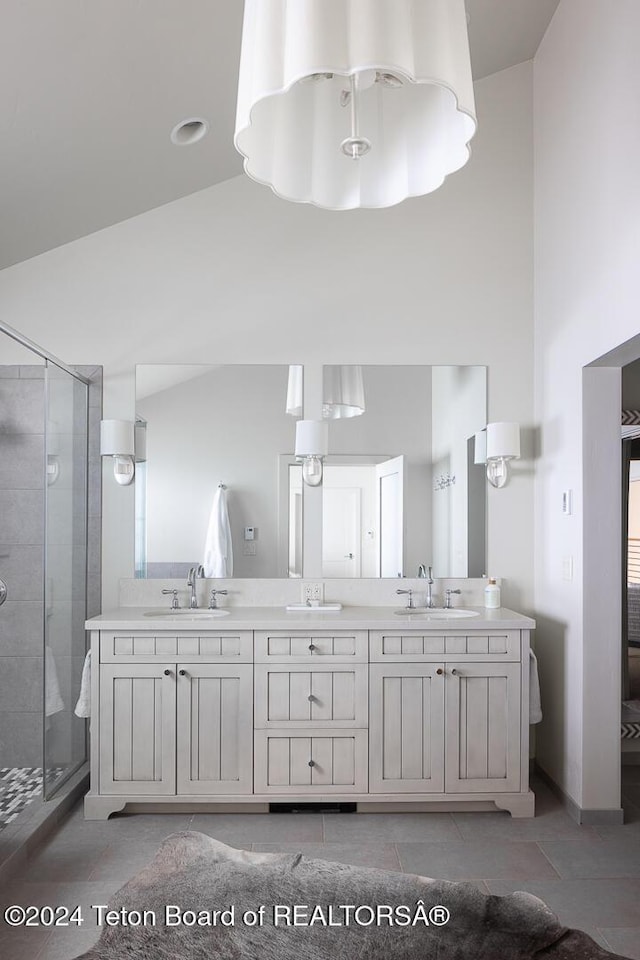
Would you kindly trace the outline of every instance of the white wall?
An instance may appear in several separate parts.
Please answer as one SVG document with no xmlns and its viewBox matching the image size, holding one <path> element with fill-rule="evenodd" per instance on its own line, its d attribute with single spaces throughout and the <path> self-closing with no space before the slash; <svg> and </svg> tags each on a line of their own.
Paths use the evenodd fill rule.
<svg viewBox="0 0 640 960">
<path fill-rule="evenodd" d="M 479 127 L 470 163 L 433 194 L 387 210 L 337 214 L 279 200 L 266 189 L 241 176 L 0 272 L 0 313 L 10 323 L 71 362 L 101 362 L 105 368 L 105 415 L 131 417 L 135 408 L 133 369 L 139 362 L 380 363 L 486 364 L 489 368 L 489 418 L 532 423 L 532 64 L 523 64 L 480 81 L 476 86 Z M 508 579 L 502 596 L 516 609 L 532 610 L 533 480 L 525 465 L 507 488 L 489 494 L 489 563 L 494 575 Z M 133 572 L 133 493 L 104 478 L 104 605 L 115 604 L 118 578 Z"/>
<path fill-rule="evenodd" d="M 537 759 L 582 808 L 618 808 L 620 634 L 619 630 L 620 565 L 615 546 L 620 524 L 616 511 L 620 394 L 618 370 L 589 370 L 583 379 L 583 367 L 637 333 L 640 296 L 640 185 L 636 160 L 640 152 L 640 66 L 636 41 L 640 31 L 640 5 L 634 0 L 562 0 L 535 60 L 535 318 L 536 418 L 541 430 L 536 487 L 536 577 L 537 649 L 540 655 L 544 719 L 537 736 Z M 573 489 L 574 517 L 561 517 L 561 492 Z M 562 558 L 574 558 L 574 581 L 562 580 Z M 608 495 L 591 503 L 608 478 Z M 583 497 L 590 498 L 583 520 Z M 583 469 L 589 482 L 583 487 Z"/>
</svg>

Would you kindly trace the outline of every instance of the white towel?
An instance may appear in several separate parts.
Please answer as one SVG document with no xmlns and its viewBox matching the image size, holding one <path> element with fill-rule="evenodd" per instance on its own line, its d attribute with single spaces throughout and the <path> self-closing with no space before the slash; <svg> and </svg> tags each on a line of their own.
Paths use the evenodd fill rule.
<svg viewBox="0 0 640 960">
<path fill-rule="evenodd" d="M 50 647 L 47 643 L 45 650 L 45 716 L 49 717 L 63 711 L 65 708 L 64 702 L 61 697 L 57 672 L 54 658 Z"/>
<path fill-rule="evenodd" d="M 215 493 L 206 537 L 203 562 L 205 578 L 227 578 L 233 576 L 233 556 L 231 532 L 228 511 L 226 490 L 220 483 Z"/>
<path fill-rule="evenodd" d="M 531 649 L 530 652 L 529 699 L 529 722 L 531 725 L 539 723 L 542 719 L 541 701 L 537 658 Z"/>
<path fill-rule="evenodd" d="M 74 711 L 75 715 L 81 718 L 87 718 L 91 716 L 91 650 L 86 655 L 83 667 L 79 697 Z"/>
</svg>

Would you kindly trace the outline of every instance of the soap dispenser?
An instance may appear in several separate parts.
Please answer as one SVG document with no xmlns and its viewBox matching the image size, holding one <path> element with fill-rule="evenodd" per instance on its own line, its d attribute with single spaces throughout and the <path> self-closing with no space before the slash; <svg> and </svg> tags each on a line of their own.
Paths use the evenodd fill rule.
<svg viewBox="0 0 640 960">
<path fill-rule="evenodd" d="M 487 585 L 484 590 L 484 606 L 488 609 L 497 609 L 501 607 L 500 588 L 497 584 L 495 578 L 490 578 Z"/>
</svg>

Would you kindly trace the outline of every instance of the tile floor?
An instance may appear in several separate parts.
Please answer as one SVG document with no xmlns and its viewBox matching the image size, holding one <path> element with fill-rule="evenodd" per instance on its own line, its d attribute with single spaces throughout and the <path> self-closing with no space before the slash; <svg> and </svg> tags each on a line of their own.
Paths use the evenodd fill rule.
<svg viewBox="0 0 640 960">
<path fill-rule="evenodd" d="M 86 917 L 91 917 L 90 904 L 107 903 L 113 893 L 152 858 L 162 839 L 175 830 L 196 829 L 235 846 L 264 851 L 300 851 L 309 856 L 448 879 L 473 881 L 484 891 L 499 895 L 526 889 L 543 899 L 565 924 L 586 930 L 604 947 L 636 960 L 640 960 L 640 766 L 625 769 L 623 791 L 627 822 L 624 826 L 579 827 L 569 818 L 543 783 L 533 784 L 538 798 L 538 816 L 527 820 L 513 820 L 505 813 L 413 814 L 398 815 L 312 814 L 233 815 L 225 814 L 122 815 L 105 822 L 85 822 L 81 808 L 75 810 L 42 850 L 27 863 L 20 875 L 0 888 L 2 910 L 10 904 L 82 906 Z M 89 920 L 81 927 L 14 930 L 0 920 L 0 956 L 5 960 L 70 960 L 87 949 L 97 938 L 97 928 Z"/>
</svg>

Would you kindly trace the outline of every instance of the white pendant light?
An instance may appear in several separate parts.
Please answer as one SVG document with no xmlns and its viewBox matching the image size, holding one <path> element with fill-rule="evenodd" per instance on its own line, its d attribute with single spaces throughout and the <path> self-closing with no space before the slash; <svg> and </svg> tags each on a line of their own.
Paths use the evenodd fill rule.
<svg viewBox="0 0 640 960">
<path fill-rule="evenodd" d="M 322 415 L 323 419 L 340 419 L 349 418 L 361 415 L 365 412 L 365 401 L 362 369 L 361 365 L 325 365 L 323 372 L 323 394 Z"/>
<path fill-rule="evenodd" d="M 256 0 L 245 0 L 245 9 L 236 122 L 235 145 L 244 158 L 245 173 L 284 198 L 332 209 L 375 208 L 389 206 L 439 188 L 447 175 L 461 168 L 469 158 L 469 142 L 477 129 L 464 0 Z"/>
<path fill-rule="evenodd" d="M 322 419 L 343 419 L 357 416 L 365 413 L 365 402 L 362 365 L 324 365 L 323 372 Z M 286 413 L 295 417 L 303 417 L 303 365 L 289 365 L 286 407 Z"/>
<path fill-rule="evenodd" d="M 288 381 L 286 403 L 286 413 L 294 417 L 302 417 L 303 411 L 303 365 L 289 365 L 288 372 Z"/>
</svg>

